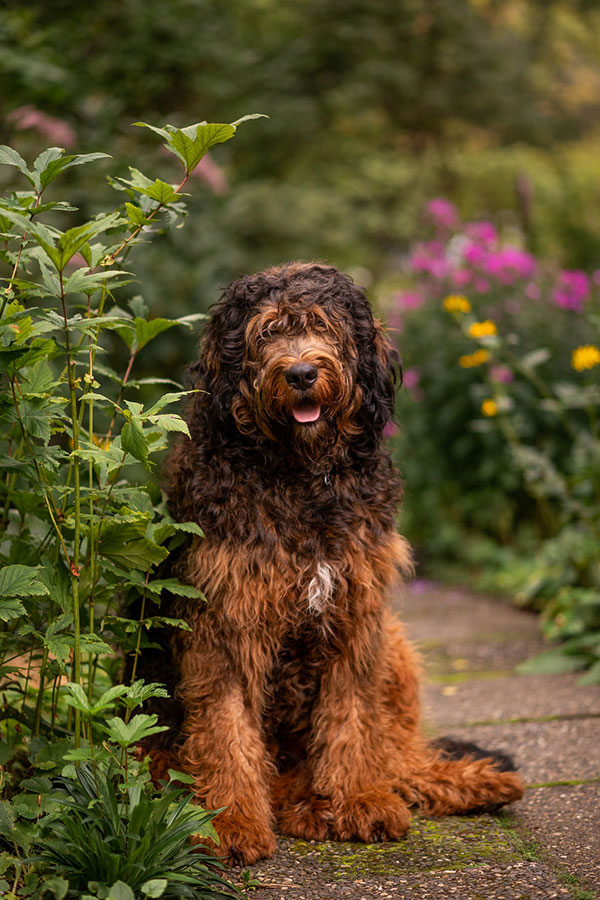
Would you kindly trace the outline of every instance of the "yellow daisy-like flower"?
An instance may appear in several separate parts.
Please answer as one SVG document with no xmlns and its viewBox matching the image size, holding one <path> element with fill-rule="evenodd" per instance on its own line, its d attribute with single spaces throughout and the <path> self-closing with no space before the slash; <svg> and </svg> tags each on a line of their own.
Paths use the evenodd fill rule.
<svg viewBox="0 0 600 900">
<path fill-rule="evenodd" d="M 467 298 L 462 295 L 449 295 L 444 299 L 443 304 L 446 310 L 450 312 L 458 312 L 467 313 L 471 311 L 471 305 L 467 299 Z"/>
<path fill-rule="evenodd" d="M 498 414 L 498 406 L 496 402 L 492 399 L 488 398 L 482 403 L 481 410 L 484 415 L 489 417 L 494 416 Z"/>
<path fill-rule="evenodd" d="M 468 331 L 469 335 L 474 338 L 478 338 L 496 335 L 497 333 L 497 329 L 495 324 L 492 320 L 488 320 L 481 322 L 475 322 L 470 325 Z"/>
<path fill-rule="evenodd" d="M 572 354 L 572 367 L 578 371 L 582 371 L 586 369 L 590 369 L 599 364 L 600 364 L 600 349 L 594 345 L 584 345 L 575 349 Z"/>
<path fill-rule="evenodd" d="M 490 355 L 488 351 L 484 349 L 481 349 L 469 355 L 464 355 L 459 358 L 460 367 L 467 368 L 478 366 L 490 360 Z"/>
</svg>

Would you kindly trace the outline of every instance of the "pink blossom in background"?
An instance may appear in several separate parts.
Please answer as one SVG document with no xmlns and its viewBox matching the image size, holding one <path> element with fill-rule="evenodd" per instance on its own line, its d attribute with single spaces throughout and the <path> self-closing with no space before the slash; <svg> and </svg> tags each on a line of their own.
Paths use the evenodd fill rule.
<svg viewBox="0 0 600 900">
<path fill-rule="evenodd" d="M 451 280 L 453 285 L 458 288 L 462 288 L 469 284 L 471 280 L 471 274 L 468 270 L 462 269 L 455 269 L 451 274 Z"/>
<path fill-rule="evenodd" d="M 54 145 L 66 148 L 73 146 L 77 138 L 75 130 L 65 121 L 49 115 L 31 105 L 24 105 L 13 110 L 7 115 L 7 120 L 11 122 L 17 130 L 24 130 L 29 129 L 37 131 L 46 138 Z"/>
<path fill-rule="evenodd" d="M 512 371 L 508 366 L 502 365 L 498 365 L 490 367 L 490 376 L 493 381 L 506 384 L 512 382 L 514 379 L 514 375 Z"/>
<path fill-rule="evenodd" d="M 214 162 L 208 153 L 201 160 L 191 175 L 201 178 L 211 189 L 216 195 L 224 195 L 228 190 L 228 182 L 224 170 Z"/>
<path fill-rule="evenodd" d="M 396 302 L 399 309 L 403 311 L 419 309 L 423 306 L 425 299 L 423 295 L 418 293 L 404 292 L 399 292 L 396 298 Z"/>
<path fill-rule="evenodd" d="M 592 274 L 592 280 L 595 285 L 600 285 L 600 270 L 595 270 Z"/>
<path fill-rule="evenodd" d="M 416 244 L 412 253 L 410 264 L 413 270 L 417 272 L 424 272 L 429 274 L 436 278 L 445 278 L 451 268 L 446 258 L 444 245 L 439 241 L 430 241 Z"/>
<path fill-rule="evenodd" d="M 417 369 L 413 367 L 403 370 L 403 383 L 410 393 L 413 400 L 419 402 L 425 397 L 424 392 L 420 385 L 420 375 Z"/>
<path fill-rule="evenodd" d="M 557 305 L 565 309 L 581 312 L 583 308 L 584 302 L 589 298 L 590 284 L 589 279 L 585 272 L 578 270 L 564 270 L 559 274 L 558 282 L 553 293 L 553 297 Z"/>
<path fill-rule="evenodd" d="M 479 293 L 487 293 L 490 289 L 490 283 L 487 279 L 480 277 L 474 279 L 474 286 L 475 290 Z"/>
<path fill-rule="evenodd" d="M 427 213 L 433 221 L 435 225 L 447 228 L 456 228 L 460 221 L 457 209 L 452 203 L 444 198 L 439 197 L 433 199 L 427 204 L 426 209 Z"/>
<path fill-rule="evenodd" d="M 507 245 L 499 250 L 489 253 L 484 262 L 484 267 L 487 273 L 500 282 L 507 285 L 511 284 L 517 279 L 525 279 L 530 278 L 535 274 L 537 267 L 536 261 L 532 255 L 511 245 Z"/>
<path fill-rule="evenodd" d="M 404 371 L 403 376 L 403 382 L 408 389 L 412 389 L 418 386 L 420 381 L 420 377 L 419 373 L 417 369 L 413 367 L 414 368 L 408 368 Z"/>
<path fill-rule="evenodd" d="M 525 293 L 528 299 L 535 300 L 539 300 L 541 296 L 541 291 L 540 286 L 534 283 L 531 283 L 526 286 Z"/>
<path fill-rule="evenodd" d="M 487 257 L 487 251 L 483 246 L 473 241 L 469 241 L 465 246 L 463 250 L 463 256 L 465 260 L 472 265 L 477 266 L 483 265 Z"/>
<path fill-rule="evenodd" d="M 478 243 L 486 247 L 492 247 L 497 244 L 498 238 L 498 234 L 494 225 L 490 222 L 473 222 L 467 224 L 465 231 L 467 236 L 471 238 L 473 242 Z"/>
<path fill-rule="evenodd" d="M 384 427 L 383 433 L 384 437 L 391 437 L 397 433 L 398 429 L 397 425 L 392 422 L 388 422 Z"/>
</svg>

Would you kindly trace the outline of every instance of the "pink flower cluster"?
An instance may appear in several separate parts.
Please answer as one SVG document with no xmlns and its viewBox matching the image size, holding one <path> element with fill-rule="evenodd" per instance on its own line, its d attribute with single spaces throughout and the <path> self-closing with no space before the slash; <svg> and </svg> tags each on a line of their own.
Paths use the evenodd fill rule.
<svg viewBox="0 0 600 900">
<path fill-rule="evenodd" d="M 76 141 L 76 134 L 73 128 L 65 121 L 49 115 L 31 105 L 25 105 L 12 110 L 7 117 L 17 130 L 35 130 L 54 145 L 66 148 L 72 147 Z"/>
<path fill-rule="evenodd" d="M 560 274 L 553 295 L 554 300 L 558 306 L 578 312 L 582 312 L 585 301 L 588 299 L 590 292 L 590 281 L 586 273 L 580 270 L 563 270 Z"/>
<path fill-rule="evenodd" d="M 427 212 L 436 229 L 436 239 L 416 244 L 411 255 L 410 265 L 413 272 L 427 274 L 436 280 L 447 280 L 450 287 L 463 289 L 469 286 L 477 293 L 487 293 L 494 285 L 509 286 L 519 282 L 529 282 L 537 273 L 537 262 L 531 254 L 510 244 L 501 245 L 495 226 L 488 221 L 467 223 L 461 227 L 458 212 L 450 202 L 440 197 L 428 203 Z"/>
<path fill-rule="evenodd" d="M 426 215 L 434 228 L 434 239 L 413 244 L 409 260 L 409 268 L 424 284 L 420 293 L 404 292 L 398 295 L 396 308 L 401 313 L 421 307 L 428 294 L 438 298 L 445 293 L 468 292 L 470 296 L 485 295 L 498 289 L 510 288 L 512 296 L 506 298 L 505 307 L 508 312 L 517 312 L 520 306 L 519 300 L 540 301 L 548 277 L 532 254 L 510 243 L 503 243 L 493 223 L 488 221 L 462 223 L 456 207 L 445 198 L 436 197 L 426 205 Z M 591 284 L 600 285 L 600 270 L 594 273 L 592 281 L 585 272 L 578 270 L 563 270 L 558 274 L 551 296 L 557 306 L 580 313 L 591 294 Z"/>
</svg>

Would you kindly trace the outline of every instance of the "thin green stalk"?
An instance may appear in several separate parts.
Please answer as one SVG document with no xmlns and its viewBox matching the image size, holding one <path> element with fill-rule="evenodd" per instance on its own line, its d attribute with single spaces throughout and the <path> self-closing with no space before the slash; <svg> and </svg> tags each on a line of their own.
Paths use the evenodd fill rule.
<svg viewBox="0 0 600 900">
<path fill-rule="evenodd" d="M 76 390 L 76 360 L 71 357 L 70 339 L 62 270 L 59 273 L 61 301 L 64 323 L 65 343 L 67 358 L 73 445 L 74 501 L 74 531 L 73 558 L 71 568 L 71 579 L 73 606 L 74 643 L 73 648 L 73 682 L 81 684 L 81 646 L 80 642 L 81 632 L 79 587 L 80 565 L 81 513 L 80 461 L 78 454 L 79 448 L 79 423 Z M 75 746 L 79 748 L 80 740 L 81 717 L 79 710 L 75 710 Z"/>
<path fill-rule="evenodd" d="M 40 728 L 43 703 L 44 687 L 45 678 L 44 677 L 44 671 L 47 663 L 48 655 L 48 650 L 47 645 L 43 647 L 42 663 L 40 669 L 40 682 L 38 686 L 34 716 L 33 730 L 32 732 L 34 737 L 38 736 Z"/>
</svg>

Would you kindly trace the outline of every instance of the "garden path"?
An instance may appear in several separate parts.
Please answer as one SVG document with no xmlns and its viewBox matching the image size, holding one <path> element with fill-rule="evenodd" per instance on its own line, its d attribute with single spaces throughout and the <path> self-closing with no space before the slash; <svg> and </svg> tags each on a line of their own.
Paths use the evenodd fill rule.
<svg viewBox="0 0 600 900">
<path fill-rule="evenodd" d="M 395 603 L 412 639 L 422 648 L 427 672 L 423 694 L 427 721 L 435 733 L 452 735 L 512 753 L 529 787 L 523 800 L 499 816 L 457 817 L 442 819 L 416 818 L 408 837 L 402 842 L 378 845 L 318 843 L 281 838 L 276 856 L 253 867 L 250 875 L 262 884 L 251 894 L 259 900 L 427 900 L 533 900 L 553 898 L 568 900 L 595 900 L 600 897 L 600 688 L 577 686 L 577 675 L 524 676 L 515 674 L 515 666 L 543 648 L 536 617 L 496 599 L 477 596 L 469 591 L 418 581 Z"/>
</svg>

